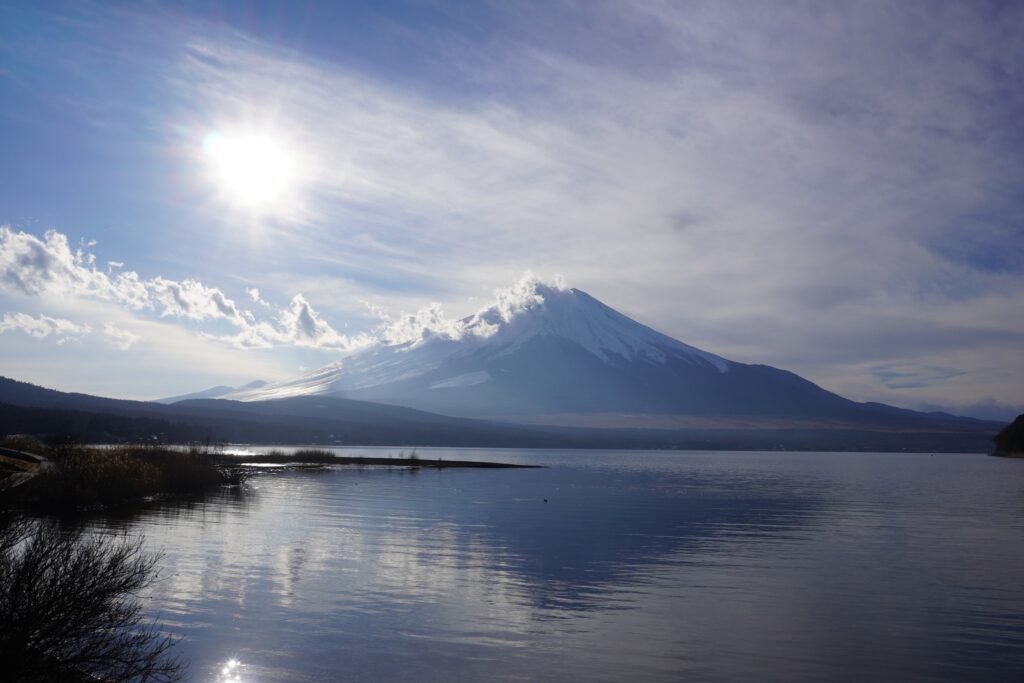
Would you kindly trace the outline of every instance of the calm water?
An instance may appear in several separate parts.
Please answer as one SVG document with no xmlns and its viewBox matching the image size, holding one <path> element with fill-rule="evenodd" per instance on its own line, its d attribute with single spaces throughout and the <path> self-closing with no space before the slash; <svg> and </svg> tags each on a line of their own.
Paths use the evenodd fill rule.
<svg viewBox="0 0 1024 683">
<path fill-rule="evenodd" d="M 543 681 L 1024 680 L 1024 462 L 973 455 L 604 452 L 418 449 L 420 458 L 480 459 L 548 465 L 548 469 L 411 471 L 347 468 L 262 474 L 244 490 L 232 490 L 197 504 L 153 508 L 129 519 L 106 518 L 95 523 L 103 530 L 144 533 L 151 547 L 166 552 L 151 611 L 182 639 L 177 647 L 196 681 L 418 681 L 539 680 Z"/>
</svg>

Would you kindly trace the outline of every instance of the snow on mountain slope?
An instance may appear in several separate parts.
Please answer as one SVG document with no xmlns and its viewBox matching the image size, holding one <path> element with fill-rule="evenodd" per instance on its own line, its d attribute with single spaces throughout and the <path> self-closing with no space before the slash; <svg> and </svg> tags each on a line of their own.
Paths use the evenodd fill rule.
<svg viewBox="0 0 1024 683">
<path fill-rule="evenodd" d="M 492 346 L 506 346 L 508 351 L 514 350 L 530 339 L 540 336 L 549 336 L 571 341 L 602 360 L 611 361 L 617 356 L 628 361 L 643 359 L 663 363 L 669 355 L 688 358 L 694 362 L 711 364 L 720 372 L 726 372 L 730 364 L 727 360 L 683 343 L 645 326 L 619 313 L 582 291 L 575 289 L 560 289 L 533 281 L 526 292 L 525 303 L 515 309 L 504 309 L 499 303 L 468 319 L 467 328 L 471 330 L 479 328 L 495 330 L 488 340 Z"/>
<path fill-rule="evenodd" d="M 573 346 L 604 364 L 625 364 L 632 363 L 663 364 L 671 360 L 684 362 L 723 373 L 729 372 L 730 361 L 685 344 L 645 326 L 613 310 L 582 291 L 548 284 L 529 277 L 510 289 L 498 291 L 495 303 L 475 314 L 434 328 L 424 326 L 397 343 L 384 343 L 352 354 L 335 362 L 292 379 L 251 391 L 240 391 L 225 397 L 242 401 L 265 400 L 315 394 L 348 394 L 431 376 L 427 388 L 435 390 L 475 386 L 493 380 L 487 369 L 490 362 L 515 353 L 531 342 L 540 339 L 556 339 Z M 444 375 L 444 368 L 451 368 L 451 375 Z"/>
<path fill-rule="evenodd" d="M 203 399 L 222 398 L 230 394 L 242 391 L 247 391 L 260 389 L 269 383 L 261 380 L 256 380 L 240 387 L 232 387 L 224 385 L 212 387 L 206 390 L 183 395 L 164 398 L 153 400 L 157 403 L 170 404 L 186 400 Z"/>
</svg>

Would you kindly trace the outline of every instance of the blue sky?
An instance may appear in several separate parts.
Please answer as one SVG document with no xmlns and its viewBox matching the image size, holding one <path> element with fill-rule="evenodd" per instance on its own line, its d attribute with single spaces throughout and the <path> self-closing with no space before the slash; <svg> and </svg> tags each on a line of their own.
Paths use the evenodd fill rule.
<svg viewBox="0 0 1024 683">
<path fill-rule="evenodd" d="M 731 359 L 782 366 L 852 398 L 1004 418 L 1024 407 L 1024 43 L 1024 9 L 1014 3 L 530 3 L 73 3 L 0 3 L 0 279 L 0 373 L 56 388 L 143 399 L 254 379 L 281 379 L 391 334 L 404 313 L 414 325 L 474 312 L 528 271 L 564 280 L 652 327 Z"/>
</svg>

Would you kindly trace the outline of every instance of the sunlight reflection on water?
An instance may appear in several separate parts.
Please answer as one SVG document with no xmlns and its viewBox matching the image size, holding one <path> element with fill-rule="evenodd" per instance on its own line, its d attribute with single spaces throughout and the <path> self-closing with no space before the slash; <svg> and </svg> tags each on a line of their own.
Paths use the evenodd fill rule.
<svg viewBox="0 0 1024 683">
<path fill-rule="evenodd" d="M 244 683 L 242 676 L 242 669 L 241 662 L 235 658 L 231 658 L 225 662 L 221 668 L 219 677 L 217 678 L 216 683 Z"/>
</svg>

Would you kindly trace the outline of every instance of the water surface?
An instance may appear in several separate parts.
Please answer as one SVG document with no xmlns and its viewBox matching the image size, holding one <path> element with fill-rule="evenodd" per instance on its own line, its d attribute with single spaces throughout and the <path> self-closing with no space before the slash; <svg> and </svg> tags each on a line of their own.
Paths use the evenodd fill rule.
<svg viewBox="0 0 1024 683">
<path fill-rule="evenodd" d="M 144 533 L 150 546 L 166 553 L 150 610 L 181 638 L 178 647 L 194 680 L 287 681 L 523 681 L 1023 680 L 1024 672 L 1024 462 L 973 455 L 556 451 L 418 449 L 419 458 L 474 459 L 548 465 L 528 470 L 342 468 L 262 473 L 244 489 L 229 489 L 200 503 L 155 506 L 132 516 L 109 516 L 94 522 L 104 532 Z M 344 449 L 345 454 L 381 455 L 386 449 Z"/>
</svg>

